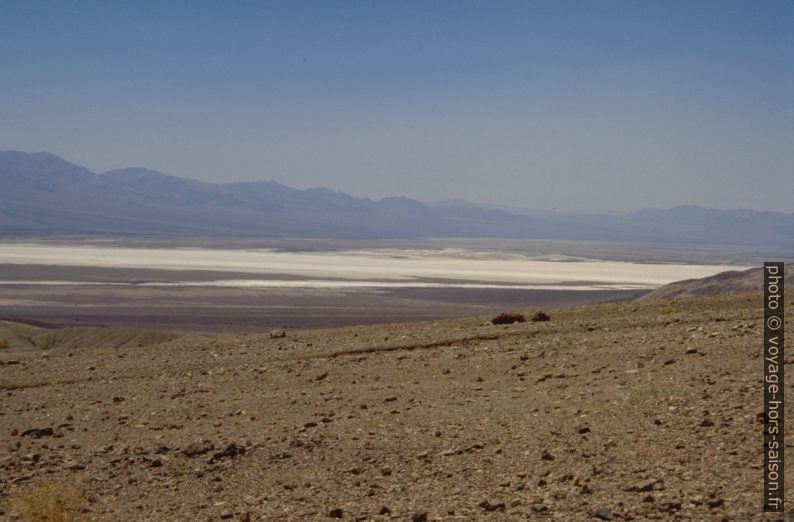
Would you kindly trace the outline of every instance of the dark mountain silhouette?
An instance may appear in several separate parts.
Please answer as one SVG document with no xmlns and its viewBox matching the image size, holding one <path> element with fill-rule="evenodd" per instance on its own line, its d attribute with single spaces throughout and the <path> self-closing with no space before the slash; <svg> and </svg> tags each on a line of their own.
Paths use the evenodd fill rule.
<svg viewBox="0 0 794 522">
<path fill-rule="evenodd" d="M 0 237 L 55 235 L 162 235 L 268 237 L 359 238 L 486 237 L 757 245 L 794 246 L 794 214 L 745 210 L 717 210 L 691 206 L 668 209 L 650 209 L 622 214 L 609 212 L 559 213 L 536 211 L 523 215 L 457 200 L 429 205 L 408 198 L 392 197 L 376 201 L 322 188 L 299 190 L 271 181 L 218 184 L 171 176 L 143 168 L 129 168 L 97 174 L 49 153 L 0 152 Z"/>
</svg>

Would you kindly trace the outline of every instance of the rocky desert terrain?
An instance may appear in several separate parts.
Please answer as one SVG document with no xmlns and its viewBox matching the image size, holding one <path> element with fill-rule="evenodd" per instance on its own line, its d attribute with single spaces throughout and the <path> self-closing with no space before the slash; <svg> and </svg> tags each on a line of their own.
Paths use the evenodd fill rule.
<svg viewBox="0 0 794 522">
<path fill-rule="evenodd" d="M 91 347 L 68 344 L 27 353 L 0 350 L 0 517 L 20 521 L 42 510 L 59 511 L 78 520 L 620 520 L 759 520 L 762 500 L 762 300 L 759 292 L 730 295 L 617 303 L 545 310 L 552 320 L 493 326 L 489 317 L 277 333 L 266 335 L 183 336 L 155 344 Z"/>
</svg>

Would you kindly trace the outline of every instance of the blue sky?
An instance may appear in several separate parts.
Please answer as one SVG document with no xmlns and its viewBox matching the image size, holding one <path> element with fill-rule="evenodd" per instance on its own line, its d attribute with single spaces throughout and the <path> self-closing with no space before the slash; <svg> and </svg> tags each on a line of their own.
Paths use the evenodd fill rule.
<svg viewBox="0 0 794 522">
<path fill-rule="evenodd" d="M 687 204 L 794 211 L 794 2 L 557 1 L 485 2 L 187 2 L 49 2 L 0 0 L 0 149 L 53 152 L 96 171 L 142 165 L 176 175 L 214 181 L 270 179 L 301 188 L 323 186 L 373 198 L 399 194 L 427 201 L 454 198 L 532 208 L 629 210 L 642 207 Z"/>
</svg>

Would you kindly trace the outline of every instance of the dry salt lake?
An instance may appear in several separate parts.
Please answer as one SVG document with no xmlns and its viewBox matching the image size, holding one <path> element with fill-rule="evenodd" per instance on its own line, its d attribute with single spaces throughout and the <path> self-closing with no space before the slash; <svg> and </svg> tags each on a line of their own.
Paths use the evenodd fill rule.
<svg viewBox="0 0 794 522">
<path fill-rule="evenodd" d="M 672 281 L 702 277 L 749 266 L 727 255 L 730 262 L 695 263 L 691 254 L 649 256 L 653 262 L 636 262 L 637 255 L 598 259 L 582 255 L 599 249 L 550 248 L 546 245 L 528 243 L 529 248 L 500 248 L 501 243 L 483 245 L 477 242 L 440 244 L 398 245 L 344 243 L 321 249 L 266 247 L 254 248 L 150 245 L 63 241 L 55 243 L 0 242 L 0 317 L 66 324 L 128 325 L 195 331 L 257 331 L 275 326 L 299 328 L 429 319 L 485 314 L 507 308 L 554 307 L 628 299 Z"/>
</svg>

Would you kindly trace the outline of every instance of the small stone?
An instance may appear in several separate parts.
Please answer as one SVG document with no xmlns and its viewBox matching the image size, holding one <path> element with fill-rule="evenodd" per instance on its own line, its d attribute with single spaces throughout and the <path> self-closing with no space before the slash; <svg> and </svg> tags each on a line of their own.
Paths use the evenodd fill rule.
<svg viewBox="0 0 794 522">
<path fill-rule="evenodd" d="M 33 428 L 25 430 L 21 433 L 21 436 L 31 436 L 37 438 L 48 436 L 54 436 L 54 431 L 52 427 L 46 427 L 44 428 Z"/>
<path fill-rule="evenodd" d="M 285 338 L 286 336 L 286 331 L 282 329 L 275 329 L 270 331 L 270 338 L 274 339 L 281 338 Z"/>
<path fill-rule="evenodd" d="M 212 443 L 206 442 L 195 442 L 188 445 L 182 452 L 188 457 L 192 457 L 200 455 L 207 453 L 213 449 Z"/>
<path fill-rule="evenodd" d="M 592 517 L 601 520 L 614 520 L 614 516 L 608 509 L 604 508 L 599 508 L 592 512 Z"/>
<path fill-rule="evenodd" d="M 589 485 L 586 484 L 582 486 L 580 493 L 582 495 L 587 495 L 592 494 L 592 490 L 589 486 Z"/>
<path fill-rule="evenodd" d="M 232 441 L 223 451 L 218 452 L 213 455 L 211 460 L 213 461 L 227 458 L 232 459 L 237 456 L 245 454 L 245 449 L 243 446 L 239 446 Z"/>
<path fill-rule="evenodd" d="M 713 509 L 724 505 L 724 499 L 720 498 L 716 498 L 718 499 L 712 499 L 707 501 L 706 503 L 709 508 Z"/>
<path fill-rule="evenodd" d="M 590 433 L 591 431 L 589 427 L 587 426 L 583 426 L 579 428 L 578 432 L 579 434 L 583 434 Z"/>
<path fill-rule="evenodd" d="M 490 503 L 492 502 L 486 500 L 479 503 L 479 506 L 483 508 L 484 510 L 489 512 L 500 511 L 504 511 L 506 507 L 505 502 L 494 503 Z"/>
<path fill-rule="evenodd" d="M 381 507 L 378 514 L 381 515 L 386 515 L 391 514 L 391 511 L 389 507 L 384 505 L 384 506 Z"/>
<path fill-rule="evenodd" d="M 714 422 L 712 420 L 708 419 L 704 419 L 700 424 L 701 427 L 709 427 L 714 426 Z"/>
<path fill-rule="evenodd" d="M 426 522 L 428 514 L 425 512 L 421 512 L 423 513 L 418 513 L 413 515 L 412 518 L 412 522 Z"/>
<path fill-rule="evenodd" d="M 556 458 L 549 452 L 550 451 L 544 450 L 541 455 L 541 458 L 544 460 L 552 461 Z"/>
<path fill-rule="evenodd" d="M 328 377 L 328 372 L 324 372 L 316 377 L 315 380 L 317 381 L 321 381 Z"/>
<path fill-rule="evenodd" d="M 330 518 L 343 518 L 343 511 L 342 509 L 337 507 L 330 510 L 328 516 Z"/>
</svg>

